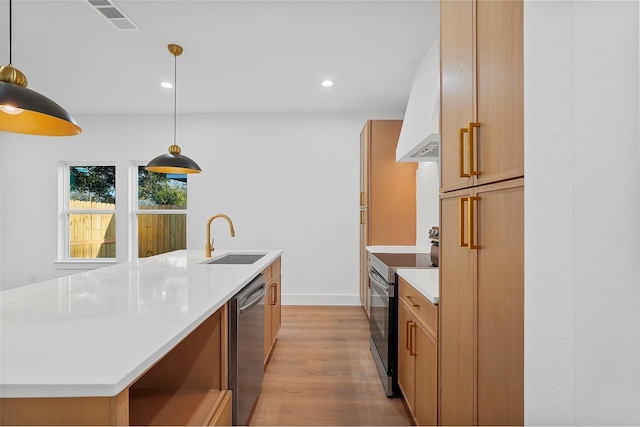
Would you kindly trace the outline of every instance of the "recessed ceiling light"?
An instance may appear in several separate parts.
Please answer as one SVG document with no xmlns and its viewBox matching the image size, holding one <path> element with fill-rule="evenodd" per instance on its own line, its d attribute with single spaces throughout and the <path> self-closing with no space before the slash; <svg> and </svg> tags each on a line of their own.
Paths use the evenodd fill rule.
<svg viewBox="0 0 640 427">
<path fill-rule="evenodd" d="M 168 88 L 167 89 L 173 88 L 173 84 L 170 82 L 164 81 L 159 84 L 164 88 Z"/>
<path fill-rule="evenodd" d="M 333 86 L 333 81 L 329 80 L 325 80 L 321 83 L 323 87 L 329 87 Z"/>
</svg>

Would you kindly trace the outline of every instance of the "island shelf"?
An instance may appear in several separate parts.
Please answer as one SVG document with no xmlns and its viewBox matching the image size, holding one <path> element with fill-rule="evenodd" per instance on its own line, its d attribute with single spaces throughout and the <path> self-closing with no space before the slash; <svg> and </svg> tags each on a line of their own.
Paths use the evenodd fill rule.
<svg viewBox="0 0 640 427">
<path fill-rule="evenodd" d="M 26 398 L 0 398 L 0 420 L 3 425 L 231 425 L 231 393 L 227 388 L 228 381 L 227 338 L 228 324 L 227 303 L 197 327 L 161 359 L 128 387 L 116 396 L 110 397 Z"/>
</svg>

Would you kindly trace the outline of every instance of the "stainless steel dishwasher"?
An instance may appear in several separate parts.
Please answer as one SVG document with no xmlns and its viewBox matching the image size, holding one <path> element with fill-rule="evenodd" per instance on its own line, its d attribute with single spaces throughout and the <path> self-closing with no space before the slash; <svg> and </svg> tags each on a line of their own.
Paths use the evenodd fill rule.
<svg viewBox="0 0 640 427">
<path fill-rule="evenodd" d="M 233 425 L 246 425 L 261 388 L 264 372 L 264 299 L 266 284 L 263 275 L 261 273 L 247 285 L 230 300 L 229 318 L 229 388 L 232 392 L 232 419 Z"/>
</svg>

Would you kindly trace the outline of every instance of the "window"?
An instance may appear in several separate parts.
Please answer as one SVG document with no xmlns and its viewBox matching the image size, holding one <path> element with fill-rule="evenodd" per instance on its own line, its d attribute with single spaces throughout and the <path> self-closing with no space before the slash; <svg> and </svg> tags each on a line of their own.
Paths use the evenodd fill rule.
<svg viewBox="0 0 640 427">
<path fill-rule="evenodd" d="M 83 165 L 66 164 L 64 170 L 64 181 L 63 214 L 64 218 L 63 237 L 64 246 L 61 258 L 69 260 L 88 259 L 116 259 L 116 165 L 81 164 Z"/>
<path fill-rule="evenodd" d="M 175 250 L 186 249 L 186 240 L 187 174 L 176 175 L 156 173 L 145 170 L 144 165 L 137 165 L 137 198 L 134 211 L 137 221 L 138 258 L 142 258 Z"/>
<path fill-rule="evenodd" d="M 59 179 L 61 194 L 59 200 L 59 236 L 57 268 L 62 270 L 89 269 L 129 259 L 141 258 L 186 248 L 187 176 L 155 173 L 144 170 L 145 163 L 138 162 L 114 163 L 82 161 L 84 162 L 60 162 Z M 129 189 L 116 197 L 117 184 Z M 118 230 L 116 233 L 116 219 L 118 219 Z M 125 186 L 128 174 L 129 186 Z"/>
</svg>

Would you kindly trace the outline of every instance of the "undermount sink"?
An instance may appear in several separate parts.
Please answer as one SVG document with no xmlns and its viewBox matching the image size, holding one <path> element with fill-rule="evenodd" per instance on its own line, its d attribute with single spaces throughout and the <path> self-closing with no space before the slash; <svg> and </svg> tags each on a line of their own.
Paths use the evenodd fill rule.
<svg viewBox="0 0 640 427">
<path fill-rule="evenodd" d="M 266 255 L 267 254 L 254 254 L 234 253 L 230 253 L 222 256 L 223 257 L 208 260 L 203 263 L 208 264 L 224 264 L 229 265 L 236 264 L 253 264 Z"/>
</svg>

